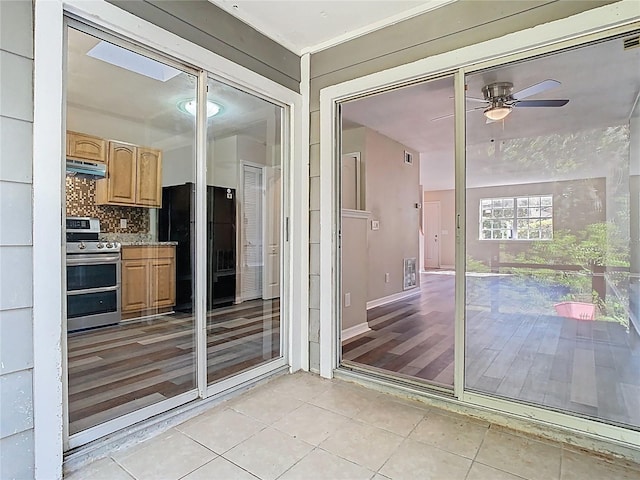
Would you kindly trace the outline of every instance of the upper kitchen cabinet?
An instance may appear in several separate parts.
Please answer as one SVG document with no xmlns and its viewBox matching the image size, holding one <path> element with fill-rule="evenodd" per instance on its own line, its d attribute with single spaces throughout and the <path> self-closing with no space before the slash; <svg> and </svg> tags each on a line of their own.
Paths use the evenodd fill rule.
<svg viewBox="0 0 640 480">
<path fill-rule="evenodd" d="M 76 132 L 68 131 L 67 134 L 67 158 L 82 160 L 96 161 L 105 163 L 107 160 L 107 143 L 104 139 L 97 137 Z"/>
<path fill-rule="evenodd" d="M 96 181 L 96 204 L 109 204 L 160 208 L 162 196 L 162 154 L 160 150 L 137 146 L 125 143 L 110 141 L 109 146 L 109 152 L 107 160 L 107 178 Z"/>
</svg>

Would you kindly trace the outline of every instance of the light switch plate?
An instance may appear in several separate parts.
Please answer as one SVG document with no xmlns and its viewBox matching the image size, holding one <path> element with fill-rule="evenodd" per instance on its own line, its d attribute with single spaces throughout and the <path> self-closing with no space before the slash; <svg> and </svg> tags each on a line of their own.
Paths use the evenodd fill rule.
<svg viewBox="0 0 640 480">
<path fill-rule="evenodd" d="M 376 220 L 372 220 L 371 223 L 371 229 L 374 230 L 379 230 L 380 226 L 380 222 Z"/>
<path fill-rule="evenodd" d="M 351 304 L 351 294 L 349 293 L 345 293 L 344 298 L 344 305 L 345 307 L 349 307 Z"/>
<path fill-rule="evenodd" d="M 120 228 L 127 228 L 127 219 L 123 218 L 121 218 L 120 221 Z"/>
</svg>

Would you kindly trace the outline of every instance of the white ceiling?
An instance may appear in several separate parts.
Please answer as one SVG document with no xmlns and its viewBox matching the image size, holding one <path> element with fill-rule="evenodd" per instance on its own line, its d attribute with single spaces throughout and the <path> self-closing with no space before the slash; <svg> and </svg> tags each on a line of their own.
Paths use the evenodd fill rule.
<svg viewBox="0 0 640 480">
<path fill-rule="evenodd" d="M 298 55 L 309 52 L 317 51 L 396 22 L 425 12 L 456 0 L 424 0 L 420 1 L 394 0 L 335 0 L 331 1 L 301 0 L 208 0 L 210 1 Z"/>
</svg>

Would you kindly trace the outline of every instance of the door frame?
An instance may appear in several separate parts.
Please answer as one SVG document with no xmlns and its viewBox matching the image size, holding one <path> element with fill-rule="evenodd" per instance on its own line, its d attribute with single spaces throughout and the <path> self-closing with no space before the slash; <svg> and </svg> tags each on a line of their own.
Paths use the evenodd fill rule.
<svg viewBox="0 0 640 480">
<path fill-rule="evenodd" d="M 62 156 L 65 144 L 64 105 L 65 13 L 82 21 L 202 70 L 199 78 L 206 79 L 207 71 L 226 83 L 271 100 L 285 108 L 283 153 L 286 160 L 283 171 L 286 186 L 281 223 L 290 225 L 290 231 L 285 232 L 283 224 L 283 258 L 287 254 L 287 269 L 281 273 L 287 279 L 286 317 L 283 313 L 282 343 L 283 361 L 291 371 L 308 368 L 308 266 L 308 147 L 308 129 L 303 130 L 302 95 L 104 1 L 60 0 L 36 0 L 34 8 L 34 109 L 33 142 L 33 285 L 34 360 L 33 385 L 35 465 L 35 478 L 60 478 L 62 470 L 63 451 L 72 446 L 64 430 L 63 404 L 66 400 L 62 379 L 66 373 L 65 365 L 66 357 L 63 307 L 64 265 L 63 241 L 64 163 Z M 198 375 L 199 387 L 194 397 L 203 397 L 219 393 L 264 374 L 276 367 L 273 361 L 250 372 L 244 372 L 233 378 L 219 383 L 214 390 L 202 384 L 202 375 Z M 202 185 L 206 184 L 204 156 L 206 137 L 201 134 L 196 150 L 199 160 L 197 177 Z M 206 363 L 205 340 L 200 333 L 198 368 L 202 371 L 202 361 Z M 113 424 L 110 429 L 95 433 L 96 439 L 125 426 Z M 196 247 L 204 252 L 204 231 L 202 227 Z M 207 280 L 203 270 L 196 274 L 201 287 Z M 59 249 L 60 255 L 51 255 L 52 238 Z M 190 399 L 177 397 L 167 401 L 183 403 Z M 203 218 L 204 203 L 201 197 L 198 214 Z M 52 161 L 51 152 L 61 152 L 56 161 Z M 146 418 L 158 413 L 150 410 L 145 413 Z M 127 417 L 128 423 L 144 419 Z M 206 87 L 201 81 L 200 96 Z M 200 113 L 206 115 L 204 102 Z M 62 312 L 53 317 L 50 312 Z M 202 294 L 199 303 L 206 301 Z M 168 404 L 163 411 L 174 407 Z"/>
<path fill-rule="evenodd" d="M 321 231 L 320 246 L 320 374 L 326 378 L 332 378 L 340 363 L 339 324 L 339 281 L 340 269 L 339 246 L 339 175 L 340 143 L 339 114 L 342 102 L 397 87 L 446 75 L 454 75 L 456 186 L 456 272 L 465 272 L 465 120 L 464 81 L 466 73 L 529 58 L 635 30 L 639 27 L 640 15 L 635 1 L 622 1 L 501 37 L 429 57 L 324 88 L 320 92 L 320 224 L 324 226 Z M 464 367 L 465 335 L 464 325 L 465 283 L 464 275 L 456 275 L 455 358 L 454 393 L 456 399 L 446 399 L 434 392 L 419 390 L 420 395 L 518 417 L 524 418 L 542 428 L 552 426 L 589 438 L 602 438 L 625 447 L 638 448 L 639 444 L 636 434 L 629 429 L 539 407 L 518 403 L 464 390 Z M 385 382 L 379 379 L 363 376 L 363 381 Z M 405 391 L 416 394 L 416 390 L 403 387 Z M 350 376 L 362 375 L 351 372 Z"/>
<path fill-rule="evenodd" d="M 425 221 L 425 237 L 426 239 L 427 225 L 428 225 L 427 218 L 427 205 L 433 205 L 437 206 L 437 226 L 436 230 L 440 236 L 439 241 L 437 241 L 437 267 L 429 267 L 432 268 L 441 268 L 441 205 L 441 201 L 425 201 L 423 203 L 424 209 L 423 209 Z M 421 266 L 423 269 L 427 268 L 426 264 Z M 426 262 L 426 248 L 425 250 L 425 264 Z"/>
</svg>

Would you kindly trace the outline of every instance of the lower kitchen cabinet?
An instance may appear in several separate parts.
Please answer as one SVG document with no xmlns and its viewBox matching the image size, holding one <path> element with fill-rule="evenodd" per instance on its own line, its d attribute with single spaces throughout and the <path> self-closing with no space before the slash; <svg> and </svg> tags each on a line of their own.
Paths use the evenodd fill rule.
<svg viewBox="0 0 640 480">
<path fill-rule="evenodd" d="M 121 307 L 123 319 L 134 318 L 140 316 L 170 311 L 175 304 L 176 298 L 176 277 L 175 246 L 159 245 L 122 246 L 122 274 Z"/>
</svg>

